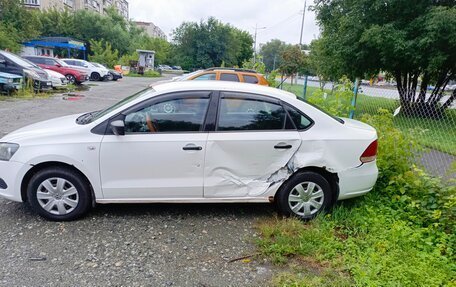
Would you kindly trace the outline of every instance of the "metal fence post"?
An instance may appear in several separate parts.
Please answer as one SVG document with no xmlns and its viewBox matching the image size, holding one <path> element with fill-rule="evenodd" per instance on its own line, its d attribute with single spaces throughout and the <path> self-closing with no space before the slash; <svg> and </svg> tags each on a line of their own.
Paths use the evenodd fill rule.
<svg viewBox="0 0 456 287">
<path fill-rule="evenodd" d="M 354 117 L 355 111 L 357 99 L 358 91 L 359 82 L 359 78 L 356 78 L 353 93 L 352 104 L 351 102 L 352 108 L 350 112 L 349 117 L 351 119 L 355 118 Z"/>
<path fill-rule="evenodd" d="M 306 100 L 307 84 L 308 79 L 308 75 L 305 75 L 304 78 L 303 93 L 303 99 Z"/>
</svg>

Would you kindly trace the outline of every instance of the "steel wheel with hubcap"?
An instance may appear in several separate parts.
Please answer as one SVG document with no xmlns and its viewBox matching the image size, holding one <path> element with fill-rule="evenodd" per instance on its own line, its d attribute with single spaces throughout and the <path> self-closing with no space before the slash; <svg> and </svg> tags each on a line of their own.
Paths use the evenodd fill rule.
<svg viewBox="0 0 456 287">
<path fill-rule="evenodd" d="M 332 204 L 331 187 L 325 177 L 315 172 L 306 171 L 304 172 L 300 172 L 294 175 L 288 180 L 285 182 L 276 196 L 277 204 L 280 210 L 284 215 L 289 216 L 293 215 L 303 219 L 312 219 L 319 213 L 328 208 Z"/>
<path fill-rule="evenodd" d="M 28 200 L 33 209 L 42 216 L 49 220 L 60 221 L 73 220 L 78 218 L 85 214 L 91 207 L 91 195 L 90 188 L 86 179 L 81 176 L 78 172 L 69 168 L 48 168 L 38 171 L 31 179 L 28 185 L 27 194 Z"/>
<path fill-rule="evenodd" d="M 293 212 L 299 216 L 304 217 L 308 217 L 313 215 L 317 213 L 323 205 L 324 199 L 324 194 L 322 188 L 317 184 L 313 182 L 304 182 L 295 186 L 290 193 L 288 198 L 288 202 L 289 206 Z"/>
<path fill-rule="evenodd" d="M 50 178 L 52 179 L 47 179 L 40 184 L 37 191 L 37 200 L 41 207 L 47 211 L 52 214 L 60 215 L 64 215 L 70 213 L 77 207 L 79 200 L 79 196 L 77 190 L 72 183 L 62 178 Z"/>
</svg>

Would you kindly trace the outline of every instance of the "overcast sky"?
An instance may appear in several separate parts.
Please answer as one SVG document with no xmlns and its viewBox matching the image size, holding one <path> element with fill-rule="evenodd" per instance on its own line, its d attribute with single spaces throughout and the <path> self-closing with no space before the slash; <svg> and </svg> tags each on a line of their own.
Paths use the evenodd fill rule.
<svg viewBox="0 0 456 287">
<path fill-rule="evenodd" d="M 289 43 L 295 44 L 299 43 L 302 15 L 304 0 L 129 0 L 130 12 L 130 17 L 136 21 L 143 21 L 152 22 L 161 28 L 171 41 L 170 35 L 173 29 L 180 25 L 183 21 L 197 21 L 213 16 L 225 23 L 229 23 L 234 26 L 247 31 L 254 35 L 255 25 L 267 28 L 262 30 L 258 29 L 257 43 L 263 43 L 276 38 Z M 303 43 L 308 43 L 319 35 L 319 29 L 315 22 L 315 14 L 311 11 L 306 10 L 305 23 L 303 37 Z M 307 0 L 307 6 L 312 4 L 314 0 Z"/>
</svg>

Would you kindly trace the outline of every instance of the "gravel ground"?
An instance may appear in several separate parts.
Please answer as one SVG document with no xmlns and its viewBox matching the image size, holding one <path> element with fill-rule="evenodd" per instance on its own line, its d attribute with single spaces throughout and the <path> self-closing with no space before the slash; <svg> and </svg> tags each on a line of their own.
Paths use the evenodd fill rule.
<svg viewBox="0 0 456 287">
<path fill-rule="evenodd" d="M 272 266 L 258 259 L 230 262 L 230 260 L 255 253 L 254 241 L 256 236 L 253 226 L 257 220 L 274 216 L 273 208 L 267 204 L 179 204 L 117 205 L 99 205 L 84 219 L 75 222 L 55 223 L 45 221 L 34 214 L 28 206 L 0 199 L 0 286 L 231 286 L 266 286 L 273 272 Z M 141 78 L 126 78 L 119 82 L 97 83 L 87 91 L 78 93 L 85 96 L 76 101 L 67 101 L 60 95 L 45 99 L 0 101 L 0 136 L 25 125 L 54 117 L 104 108 L 150 84 L 154 80 Z"/>
</svg>

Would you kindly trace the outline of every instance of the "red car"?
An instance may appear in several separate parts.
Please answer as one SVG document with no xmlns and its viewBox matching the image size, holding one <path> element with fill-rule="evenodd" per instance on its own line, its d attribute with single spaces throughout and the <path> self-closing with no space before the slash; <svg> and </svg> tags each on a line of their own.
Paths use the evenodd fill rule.
<svg viewBox="0 0 456 287">
<path fill-rule="evenodd" d="M 79 70 L 73 67 L 69 67 L 66 63 L 56 58 L 47 57 L 41 56 L 24 56 L 24 58 L 28 60 L 42 68 L 52 70 L 59 73 L 63 75 L 67 78 L 68 82 L 72 84 L 81 84 L 81 83 L 89 80 L 89 75 L 85 71 Z"/>
</svg>

